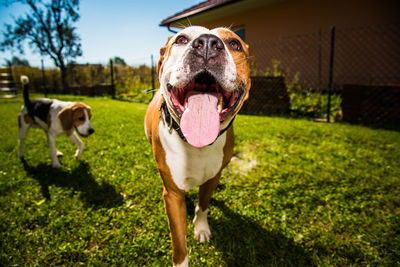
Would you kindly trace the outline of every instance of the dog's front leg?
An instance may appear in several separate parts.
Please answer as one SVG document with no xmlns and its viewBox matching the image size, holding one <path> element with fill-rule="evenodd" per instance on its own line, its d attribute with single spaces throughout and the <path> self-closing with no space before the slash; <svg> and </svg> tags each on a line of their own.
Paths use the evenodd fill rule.
<svg viewBox="0 0 400 267">
<path fill-rule="evenodd" d="M 68 136 L 72 142 L 74 142 L 78 147 L 78 149 L 76 151 L 74 157 L 75 155 L 76 160 L 80 160 L 79 159 L 83 152 L 84 145 L 83 143 L 77 135 L 75 131 L 72 131 Z"/>
<path fill-rule="evenodd" d="M 57 156 L 56 141 L 56 136 L 53 135 L 48 133 L 47 135 L 48 139 L 48 144 L 50 148 L 51 157 L 52 163 L 52 167 L 57 168 L 61 168 L 61 165 L 59 161 Z"/>
<path fill-rule="evenodd" d="M 211 237 L 211 233 L 208 222 L 208 206 L 213 192 L 219 183 L 219 180 L 221 173 L 218 173 L 214 178 L 208 181 L 204 184 L 200 186 L 199 193 L 199 205 L 196 206 L 195 211 L 195 216 L 193 221 L 194 227 L 194 234 L 196 239 L 201 242 L 205 242 L 209 241 Z"/>
<path fill-rule="evenodd" d="M 174 266 L 188 266 L 188 255 L 186 245 L 186 233 L 187 229 L 186 218 L 187 213 L 185 199 L 185 193 L 181 191 L 168 190 L 167 188 L 164 188 L 163 196 L 165 205 L 172 242 L 172 255 Z"/>
</svg>

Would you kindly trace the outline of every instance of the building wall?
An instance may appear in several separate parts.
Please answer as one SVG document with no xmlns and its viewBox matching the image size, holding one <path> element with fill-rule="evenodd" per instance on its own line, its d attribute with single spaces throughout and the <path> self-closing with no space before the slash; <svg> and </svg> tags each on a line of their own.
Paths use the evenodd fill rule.
<svg viewBox="0 0 400 267">
<path fill-rule="evenodd" d="M 217 19 L 203 22 L 202 25 L 211 28 L 222 26 L 244 26 L 246 33 L 246 41 L 250 42 L 265 37 L 272 37 L 312 33 L 321 30 L 329 30 L 333 24 L 337 29 L 389 23 L 400 22 L 400 1 L 394 0 L 292 0 L 288 0 L 267 5 L 263 7 L 248 11 L 236 16 Z"/>
<path fill-rule="evenodd" d="M 217 19 L 208 18 L 200 24 L 209 28 L 224 26 L 235 28 L 243 26 L 245 30 L 245 40 L 250 46 L 250 51 L 258 71 L 263 72 L 268 68 L 272 70 L 274 61 L 278 61 L 281 68 L 289 74 L 289 78 L 293 78 L 296 73 L 300 74 L 302 84 L 307 87 L 324 89 L 328 88 L 330 44 L 330 30 L 333 24 L 336 28 L 334 83 L 339 87 L 346 83 L 369 84 L 400 84 L 400 24 L 392 24 L 400 22 L 400 1 L 383 0 L 287 0 L 271 4 L 233 16 Z M 390 26 L 376 26 L 386 24 Z"/>
</svg>

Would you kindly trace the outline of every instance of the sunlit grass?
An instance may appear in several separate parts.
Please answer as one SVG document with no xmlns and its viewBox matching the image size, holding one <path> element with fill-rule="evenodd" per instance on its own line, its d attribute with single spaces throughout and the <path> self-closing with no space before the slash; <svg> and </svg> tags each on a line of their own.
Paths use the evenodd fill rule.
<svg viewBox="0 0 400 267">
<path fill-rule="evenodd" d="M 245 266 L 318 265 L 322 266 L 373 265 L 394 266 L 400 262 L 400 133 L 341 124 L 326 124 L 290 119 L 239 115 L 235 122 L 236 145 L 234 158 L 223 174 L 222 181 L 211 201 L 209 220 L 213 238 L 209 244 L 200 244 L 194 240 L 192 223 L 194 206 L 197 201 L 196 190 L 188 194 L 188 242 L 191 266 Z M 64 153 L 61 170 L 52 169 L 46 138 L 40 129 L 31 129 L 25 144 L 25 166 L 17 157 L 18 128 L 16 117 L 23 99 L 0 100 L 0 223 L 0 262 L 4 265 L 96 265 L 171 266 L 171 247 L 162 198 L 162 183 L 157 171 L 150 146 L 144 136 L 143 121 L 146 105 L 99 98 L 77 97 L 92 106 L 93 112 L 92 124 L 97 132 L 84 141 L 85 150 L 80 161 L 73 160 L 75 145 L 64 136 L 57 139 L 58 149 Z M 57 96 L 62 99 L 76 99 L 71 96 Z"/>
</svg>

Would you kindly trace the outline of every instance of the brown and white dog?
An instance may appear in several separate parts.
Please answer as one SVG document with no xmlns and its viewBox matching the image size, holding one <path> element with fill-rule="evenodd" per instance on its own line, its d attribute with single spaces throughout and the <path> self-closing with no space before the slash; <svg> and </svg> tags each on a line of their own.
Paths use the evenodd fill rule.
<svg viewBox="0 0 400 267">
<path fill-rule="evenodd" d="M 182 30 L 168 39 L 166 45 L 160 49 L 160 58 L 158 65 L 160 88 L 149 105 L 145 118 L 145 130 L 147 138 L 151 142 L 154 155 L 164 186 L 163 196 L 172 240 L 172 256 L 174 266 L 188 266 L 189 259 L 186 244 L 186 214 L 185 193 L 194 187 L 199 186 L 199 203 L 196 207 L 193 221 L 195 238 L 201 242 L 207 242 L 211 236 L 207 218 L 209 201 L 214 190 L 218 184 L 222 169 L 229 163 L 233 153 L 234 139 L 232 121 L 249 95 L 250 83 L 250 73 L 248 47 L 236 34 L 226 28 L 207 29 L 199 26 L 192 26 Z"/>
<path fill-rule="evenodd" d="M 63 154 L 56 149 L 56 138 L 65 132 L 68 136 L 78 147 L 74 156 L 78 161 L 83 151 L 84 146 L 76 132 L 84 138 L 95 132 L 90 123 L 91 113 L 91 108 L 86 104 L 78 102 L 65 102 L 54 99 L 42 98 L 31 100 L 29 98 L 28 89 L 29 77 L 22 75 L 21 82 L 23 86 L 24 105 L 18 118 L 19 126 L 19 157 L 23 160 L 23 144 L 27 133 L 30 127 L 38 127 L 44 129 L 47 134 L 48 142 L 50 149 L 52 164 L 53 168 L 59 168 L 62 166 L 57 158 Z"/>
</svg>

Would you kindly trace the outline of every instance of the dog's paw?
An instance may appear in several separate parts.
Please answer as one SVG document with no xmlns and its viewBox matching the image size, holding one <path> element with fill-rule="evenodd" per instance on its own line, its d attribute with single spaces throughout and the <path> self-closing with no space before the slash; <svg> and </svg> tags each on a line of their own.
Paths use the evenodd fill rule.
<svg viewBox="0 0 400 267">
<path fill-rule="evenodd" d="M 207 218 L 208 210 L 202 211 L 199 206 L 196 206 L 195 212 L 195 216 L 193 221 L 194 227 L 194 233 L 195 237 L 199 242 L 203 243 L 209 241 L 211 238 L 211 233 L 208 222 Z"/>
<path fill-rule="evenodd" d="M 173 267 L 188 267 L 189 265 L 189 257 L 187 254 L 186 256 L 182 263 L 177 264 L 173 264 Z"/>
<path fill-rule="evenodd" d="M 81 150 L 77 149 L 74 156 L 76 160 L 79 160 L 82 153 Z"/>
<path fill-rule="evenodd" d="M 63 155 L 63 153 L 59 151 L 57 151 L 56 154 L 57 157 L 62 157 Z"/>
<path fill-rule="evenodd" d="M 196 232 L 195 230 L 195 236 L 196 240 L 197 240 L 202 243 L 208 242 L 211 238 L 211 234 L 210 230 L 204 230 L 200 232 Z"/>
</svg>

